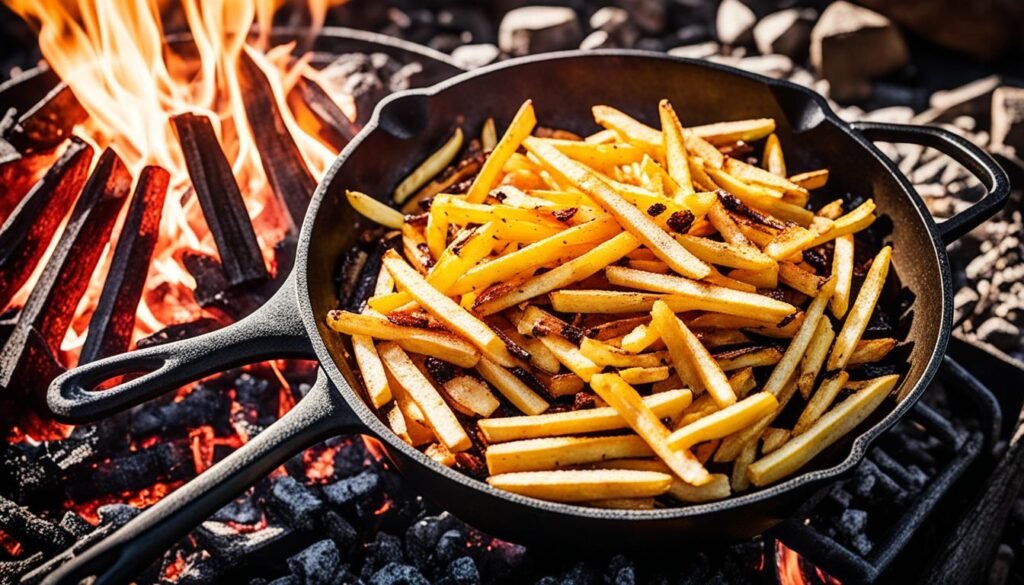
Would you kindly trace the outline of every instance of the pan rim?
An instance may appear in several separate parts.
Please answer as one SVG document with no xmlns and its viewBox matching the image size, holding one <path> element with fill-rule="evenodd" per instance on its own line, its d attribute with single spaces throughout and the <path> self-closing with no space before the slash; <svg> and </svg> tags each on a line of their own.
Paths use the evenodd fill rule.
<svg viewBox="0 0 1024 585">
<path fill-rule="evenodd" d="M 399 92 L 387 97 L 378 104 L 366 125 L 338 156 L 318 185 L 306 215 L 299 238 L 295 264 L 297 275 L 296 291 L 301 317 L 321 366 L 332 381 L 345 380 L 320 334 L 319 320 L 313 312 L 307 267 L 315 219 L 338 172 L 351 154 L 379 125 L 381 113 L 392 103 L 415 95 L 430 99 L 465 81 L 523 65 L 549 61 L 610 57 L 648 59 L 689 64 L 748 79 L 768 86 L 796 90 L 817 106 L 824 120 L 844 132 L 886 169 L 899 186 L 928 233 L 939 271 L 941 311 L 938 337 L 922 373 L 903 394 L 903 398 L 883 418 L 854 438 L 848 454 L 839 463 L 827 468 L 805 472 L 765 488 L 719 501 L 652 510 L 623 510 L 592 508 L 537 499 L 502 490 L 438 463 L 396 437 L 351 388 L 338 390 L 369 433 L 427 469 L 465 487 L 514 504 L 523 505 L 549 513 L 591 520 L 626 520 L 646 522 L 662 522 L 726 511 L 735 511 L 774 499 L 801 488 L 810 488 L 838 478 L 850 471 L 864 458 L 871 443 L 906 415 L 921 397 L 941 365 L 948 343 L 952 318 L 951 279 L 948 257 L 936 223 L 908 179 L 880 150 L 835 113 L 822 95 L 789 81 L 770 78 L 722 64 L 648 51 L 629 49 L 602 49 L 553 52 L 512 59 L 456 75 L 430 87 Z"/>
</svg>

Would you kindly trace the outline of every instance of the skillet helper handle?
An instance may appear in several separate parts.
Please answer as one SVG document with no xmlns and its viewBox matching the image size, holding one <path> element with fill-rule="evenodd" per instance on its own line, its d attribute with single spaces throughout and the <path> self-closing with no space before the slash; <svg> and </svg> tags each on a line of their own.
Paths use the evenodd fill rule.
<svg viewBox="0 0 1024 585">
<path fill-rule="evenodd" d="M 242 320 L 215 331 L 197 337 L 164 344 L 109 357 L 74 368 L 54 379 L 49 388 L 47 396 L 48 407 L 57 418 L 66 422 L 78 423 L 101 419 L 151 399 L 214 372 L 266 359 L 291 357 L 312 358 L 314 354 L 301 320 L 296 301 L 295 274 L 289 276 L 267 303 Z M 102 390 L 94 390 L 99 384 L 121 375 L 140 372 L 145 374 Z"/>
<path fill-rule="evenodd" d="M 46 585 L 77 585 L 83 579 L 96 575 L 95 585 L 127 584 L 134 579 L 165 551 L 211 515 L 294 455 L 322 440 L 344 432 L 358 432 L 366 430 L 324 372 L 320 369 L 316 382 L 304 398 L 283 417 L 229 456 L 133 519 L 109 536 L 52 572 L 42 583 Z"/>
<path fill-rule="evenodd" d="M 949 244 L 955 241 L 991 217 L 1004 206 L 1010 193 L 1010 183 L 1007 174 L 991 156 L 981 148 L 956 134 L 941 128 L 934 127 L 861 121 L 852 123 L 851 127 L 869 140 L 896 143 L 906 143 L 932 147 L 959 163 L 975 176 L 987 189 L 985 196 L 963 211 L 937 224 L 938 231 L 944 243 Z"/>
</svg>

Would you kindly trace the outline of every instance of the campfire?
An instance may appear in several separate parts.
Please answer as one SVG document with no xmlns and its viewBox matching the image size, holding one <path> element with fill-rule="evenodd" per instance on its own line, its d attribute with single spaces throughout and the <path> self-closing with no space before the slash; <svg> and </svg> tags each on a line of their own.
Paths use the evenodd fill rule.
<svg viewBox="0 0 1024 585">
<path fill-rule="evenodd" d="M 403 9 L 404 3 L 315 0 L 302 7 L 261 0 L 157 2 L 4 0 L 14 13 L 33 25 L 44 64 L 36 69 L 29 58 L 0 89 L 0 414 L 6 441 L 0 449 L 0 583 L 34 583 L 263 431 L 298 401 L 315 378 L 315 363 L 281 360 L 232 369 L 100 422 L 77 426 L 58 424 L 46 412 L 44 397 L 50 379 L 69 368 L 115 354 L 210 332 L 244 317 L 267 300 L 287 275 L 304 210 L 319 180 L 381 98 L 393 91 L 434 83 L 464 67 L 543 50 L 624 46 L 675 51 L 813 85 L 816 77 L 800 65 L 807 48 L 813 17 L 803 9 L 767 42 L 753 29 L 762 18 L 735 0 L 724 1 L 716 18 L 746 25 L 697 31 L 694 22 L 714 21 L 715 9 L 658 10 L 662 2 L 631 2 L 629 11 L 585 2 L 586 9 L 524 6 L 503 17 L 489 7 Z M 1009 437 L 1020 398 L 983 385 L 951 359 L 914 413 L 880 439 L 851 477 L 819 494 L 781 527 L 753 541 L 694 550 L 662 560 L 620 555 L 597 560 L 547 554 L 485 535 L 425 501 L 363 437 L 336 437 L 296 457 L 208 520 L 136 580 L 140 583 L 216 583 L 425 582 L 639 582 L 833 584 L 921 578 L 926 557 L 928 576 L 963 576 L 989 572 L 988 551 L 1021 536 L 1020 518 L 1005 536 L 1000 529 L 1019 488 L 1020 445 Z M 1004 255 L 1021 216 L 1006 214 L 987 244 L 967 243 L 954 264 L 961 338 L 996 343 L 1005 327 L 973 325 L 971 314 L 1010 322 L 1019 314 L 995 282 L 996 261 L 964 270 L 978 250 Z M 963 180 L 927 154 L 891 150 L 893 157 L 934 187 Z M 336 23 L 371 28 L 454 53 L 455 59 L 388 38 L 323 27 Z M 930 109 L 931 121 L 967 126 L 959 112 L 976 112 L 947 94 L 951 113 Z M 836 96 L 865 88 L 870 71 L 846 83 L 824 68 Z M 972 373 L 993 381 L 987 349 L 970 348 Z M 960 203 L 944 190 L 919 188 L 937 212 Z M 994 564 L 1006 580 L 1015 554 L 1004 544 Z M 899 94 L 890 76 L 877 84 L 885 100 Z M 886 41 L 896 43 L 897 25 L 886 24 Z M 974 551 L 955 546 L 963 539 L 979 543 Z"/>
</svg>

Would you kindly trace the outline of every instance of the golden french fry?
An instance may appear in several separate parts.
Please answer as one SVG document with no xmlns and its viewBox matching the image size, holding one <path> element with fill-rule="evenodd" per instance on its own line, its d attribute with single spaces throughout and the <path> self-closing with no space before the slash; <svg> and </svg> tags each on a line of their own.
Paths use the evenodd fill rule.
<svg viewBox="0 0 1024 585">
<path fill-rule="evenodd" d="M 661 158 L 662 142 L 661 133 L 626 114 L 612 107 L 601 105 L 592 106 L 592 113 L 595 120 L 600 126 L 615 132 L 629 142 L 643 149 L 657 159 Z"/>
<path fill-rule="evenodd" d="M 609 470 L 571 470 L 506 473 L 491 476 L 487 480 L 490 485 L 511 492 L 530 497 L 546 500 L 571 503 L 622 498 L 643 498 L 661 495 L 668 490 L 672 482 L 671 475 L 656 472 L 607 469 Z"/>
<path fill-rule="evenodd" d="M 443 384 L 442 389 L 451 399 L 455 409 L 468 416 L 489 417 L 501 404 L 486 385 L 472 376 L 460 375 Z"/>
<path fill-rule="evenodd" d="M 541 160 L 547 167 L 592 198 L 619 221 L 620 225 L 651 250 L 678 273 L 693 278 L 702 278 L 708 274 L 709 267 L 693 256 L 654 222 L 651 217 L 631 204 L 602 180 L 552 147 L 535 138 L 529 138 L 524 141 L 524 146 Z"/>
<path fill-rule="evenodd" d="M 725 145 L 739 141 L 752 142 L 770 136 L 775 130 L 775 121 L 770 118 L 759 118 L 727 122 L 720 122 L 693 127 L 689 129 L 696 135 L 715 145 Z"/>
<path fill-rule="evenodd" d="M 440 443 L 433 443 L 425 449 L 424 454 L 431 458 L 433 460 L 447 467 L 451 467 L 455 465 L 456 459 L 455 455 L 442 444 Z"/>
<path fill-rule="evenodd" d="M 424 235 L 431 262 L 428 266 L 432 266 L 434 261 L 442 254 L 447 245 L 448 230 L 449 226 L 445 214 L 441 212 L 441 207 L 435 209 L 432 205 L 431 211 L 428 214 L 428 218 L 424 231 Z"/>
<path fill-rule="evenodd" d="M 560 333 L 563 327 L 554 330 L 550 330 L 542 324 L 547 320 L 552 317 L 536 306 L 530 306 L 522 316 L 515 323 L 519 332 L 525 335 L 535 335 L 558 359 L 565 366 L 585 382 L 589 382 L 592 376 L 601 370 L 602 366 L 596 364 L 584 355 L 576 345 L 563 337 Z"/>
<path fill-rule="evenodd" d="M 491 384 L 511 403 L 521 411 L 529 415 L 537 415 L 549 409 L 550 404 L 510 371 L 486 358 L 482 358 L 476 367 L 478 373 Z"/>
<path fill-rule="evenodd" d="M 711 264 L 753 270 L 759 270 L 770 269 L 776 266 L 775 260 L 755 248 L 746 246 L 738 246 L 724 242 L 720 242 L 706 238 L 687 235 L 676 235 L 675 238 L 689 251 L 698 258 Z"/>
<path fill-rule="evenodd" d="M 856 366 L 879 361 L 883 359 L 894 349 L 897 344 L 897 340 L 892 338 L 878 338 L 880 339 L 860 340 L 854 350 L 848 362 L 849 367 Z"/>
<path fill-rule="evenodd" d="M 844 369 L 849 361 L 866 328 L 884 286 L 891 260 L 891 247 L 885 246 L 876 256 L 863 283 L 853 306 L 849 312 L 828 359 L 826 369 L 830 371 Z"/>
<path fill-rule="evenodd" d="M 564 228 L 564 224 L 557 220 L 550 209 L 526 209 L 509 205 L 497 204 L 471 203 L 462 196 L 441 194 L 435 197 L 431 206 L 431 217 L 438 216 L 443 220 L 443 224 L 453 224 L 462 225 L 492 222 L 497 223 L 518 222 L 560 229 Z"/>
<path fill-rule="evenodd" d="M 581 352 L 592 361 L 600 366 L 612 366 L 618 368 L 649 368 L 658 367 L 664 365 L 667 355 L 663 352 L 658 352 L 643 354 L 635 354 L 627 352 L 619 348 L 597 340 L 586 337 L 582 340 L 580 347 Z"/>
<path fill-rule="evenodd" d="M 777 396 L 793 377 L 818 325 L 818 321 L 824 317 L 824 312 L 833 291 L 834 285 L 831 281 L 825 285 L 811 303 L 805 313 L 805 317 L 802 325 L 788 346 L 783 356 L 775 367 L 764 387 L 765 391 Z"/>
<path fill-rule="evenodd" d="M 486 419 L 479 421 L 478 425 L 489 443 L 495 443 L 545 437 L 581 434 L 621 429 L 629 427 L 627 423 L 612 407 L 597 408 L 538 415 Z M 675 417 L 691 403 L 692 395 L 689 390 L 672 390 L 643 398 L 644 402 L 659 419 Z"/>
<path fill-rule="evenodd" d="M 652 327 L 649 323 L 643 323 L 638 325 L 631 331 L 623 337 L 621 344 L 623 350 L 634 353 L 639 353 L 660 339 L 656 329 Z"/>
<path fill-rule="evenodd" d="M 394 229 L 401 229 L 404 222 L 404 215 L 400 212 L 366 194 L 356 191 L 346 190 L 346 197 L 350 205 L 358 212 L 365 217 L 383 226 Z"/>
<path fill-rule="evenodd" d="M 473 367 L 479 359 L 479 353 L 474 346 L 458 337 L 445 332 L 420 328 L 397 325 L 382 317 L 378 316 L 340 311 L 330 311 L 327 317 L 327 324 L 333 331 L 355 336 L 362 335 L 383 340 L 396 341 L 406 350 L 440 359 L 462 367 Z"/>
<path fill-rule="evenodd" d="M 809 226 L 814 216 L 812 212 L 798 205 L 784 201 L 780 197 L 776 196 L 777 192 L 759 185 L 753 185 L 740 180 L 721 170 L 711 167 L 707 167 L 706 172 L 717 186 L 727 191 L 735 196 L 748 206 L 768 213 L 784 221 L 791 221 L 803 226 Z"/>
<path fill-rule="evenodd" d="M 830 303 L 830 309 L 837 318 L 843 318 L 848 310 L 850 300 L 854 262 L 854 238 L 852 234 L 848 234 L 835 239 L 832 272 L 833 277 L 836 281 L 836 287 Z"/>
<path fill-rule="evenodd" d="M 723 371 L 732 371 L 746 368 L 770 366 L 775 365 L 782 359 L 783 351 L 777 347 L 773 346 L 758 347 L 754 346 L 715 354 L 714 358 Z"/>
<path fill-rule="evenodd" d="M 682 427 L 672 433 L 668 439 L 668 445 L 674 449 L 688 449 L 699 443 L 728 436 L 751 425 L 772 412 L 778 405 L 777 397 L 767 392 L 758 392 L 740 401 L 725 407 L 696 421 Z"/>
<path fill-rule="evenodd" d="M 395 188 L 392 198 L 395 203 L 402 204 L 411 195 L 446 168 L 451 163 L 462 148 L 464 138 L 462 128 L 456 127 L 455 132 L 438 150 L 433 153 L 411 173 Z"/>
<path fill-rule="evenodd" d="M 810 243 L 815 240 L 817 234 L 813 231 L 799 226 L 790 226 L 774 237 L 764 248 L 764 253 L 773 259 L 778 260 L 784 260 L 807 248 Z"/>
<path fill-rule="evenodd" d="M 407 223 L 402 226 L 403 250 L 406 258 L 414 267 L 418 272 L 425 275 L 434 264 L 434 259 L 430 252 L 429 247 L 422 233 L 411 224 Z"/>
<path fill-rule="evenodd" d="M 658 417 L 643 401 L 637 392 L 617 374 L 598 374 L 591 379 L 591 386 L 598 395 L 613 408 L 650 447 L 655 454 L 669 467 L 676 476 L 693 485 L 702 485 L 710 480 L 709 474 L 687 449 L 670 448 L 668 442 L 670 433 Z"/>
<path fill-rule="evenodd" d="M 722 474 L 710 474 L 708 482 L 702 485 L 696 486 L 674 477 L 667 494 L 680 502 L 691 503 L 700 503 L 724 499 L 730 495 L 728 478 Z M 651 459 L 618 459 L 594 464 L 590 467 L 602 469 L 624 469 L 637 471 L 660 472 L 671 474 L 671 471 L 665 463 L 659 460 Z"/>
<path fill-rule="evenodd" d="M 775 450 L 789 440 L 794 433 L 789 430 L 780 428 L 768 427 L 763 431 L 761 436 L 762 444 L 762 454 L 766 455 Z M 752 443 L 756 446 L 756 441 Z"/>
<path fill-rule="evenodd" d="M 753 248 L 753 245 L 748 238 L 744 235 L 739 226 L 732 218 L 721 203 L 716 199 L 708 211 L 707 218 L 722 237 L 724 241 L 736 246 L 743 246 Z"/>
<path fill-rule="evenodd" d="M 397 384 L 395 384 L 395 406 L 387 411 L 386 417 L 390 429 L 404 441 L 415 447 L 418 447 L 436 440 L 434 434 L 422 419 L 422 414 L 411 399 L 407 397 Z M 406 409 L 414 409 L 418 416 L 406 416 Z"/>
<path fill-rule="evenodd" d="M 614 285 L 671 294 L 685 299 L 691 302 L 689 309 L 697 309 L 765 319 L 776 318 L 780 319 L 796 311 L 795 307 L 787 303 L 756 294 L 739 291 L 697 282 L 680 277 L 644 272 L 622 267 L 610 266 L 604 271 L 610 283 Z"/>
<path fill-rule="evenodd" d="M 756 486 L 762 486 L 772 483 L 790 475 L 798 470 L 815 456 L 843 436 L 851 431 L 872 413 L 886 398 L 898 382 L 898 375 L 878 377 L 870 384 L 845 400 L 819 419 L 805 431 L 775 451 L 752 464 L 747 472 L 751 480 Z"/>
<path fill-rule="evenodd" d="M 736 269 L 729 272 L 729 278 L 747 285 L 754 288 L 754 292 L 759 288 L 771 290 L 778 287 L 779 275 L 779 266 L 777 264 L 769 268 L 757 270 L 743 269 Z"/>
<path fill-rule="evenodd" d="M 660 366 L 656 367 L 635 367 L 619 370 L 619 374 L 628 384 L 635 385 L 652 383 L 668 379 L 670 375 L 670 369 L 666 366 Z"/>
<path fill-rule="evenodd" d="M 492 117 L 488 117 L 483 126 L 481 132 L 481 146 L 484 151 L 492 151 L 496 146 L 498 141 L 494 119 Z"/>
<path fill-rule="evenodd" d="M 623 336 L 633 331 L 640 325 L 649 324 L 650 320 L 649 316 L 645 315 L 640 316 L 611 320 L 594 326 L 588 327 L 586 332 L 588 336 L 602 341 L 606 341 L 610 339 Z M 639 353 L 638 350 L 633 353 Z"/>
<path fill-rule="evenodd" d="M 556 357 L 540 340 L 522 335 L 514 328 L 503 328 L 502 332 L 514 342 L 521 347 L 525 348 L 530 353 L 529 363 L 535 367 L 550 374 L 557 374 L 561 368 L 561 364 Z"/>
<path fill-rule="evenodd" d="M 788 177 L 790 181 L 808 190 L 812 190 L 824 187 L 827 183 L 829 177 L 829 173 L 828 169 L 820 169 L 818 170 L 806 172 Z"/>
<path fill-rule="evenodd" d="M 694 192 L 691 179 L 683 129 L 676 113 L 669 101 L 663 99 L 659 104 L 660 121 L 662 126 L 662 141 L 664 146 L 666 167 L 668 173 L 680 191 L 678 201 L 682 202 L 681 197 Z"/>
<path fill-rule="evenodd" d="M 366 391 L 371 403 L 375 408 L 379 408 L 391 401 L 392 396 L 383 365 L 371 338 L 364 335 L 352 335 L 351 338 L 354 356 L 360 371 Z"/>
<path fill-rule="evenodd" d="M 736 396 L 721 368 L 707 350 L 683 322 L 679 320 L 664 302 L 658 300 L 652 310 L 652 323 L 667 346 L 677 373 L 692 389 L 698 393 L 707 390 L 721 408 L 736 402 Z"/>
<path fill-rule="evenodd" d="M 827 411 L 849 378 L 849 374 L 845 370 L 824 380 L 817 390 L 812 394 L 809 401 L 792 429 L 792 435 L 797 436 L 806 430 Z"/>
<path fill-rule="evenodd" d="M 605 129 L 590 135 L 585 138 L 585 142 L 596 144 L 607 144 L 617 142 L 619 141 L 617 133 L 613 130 Z"/>
<path fill-rule="evenodd" d="M 842 199 L 836 199 L 823 206 L 816 212 L 816 216 L 823 217 L 833 220 L 837 219 L 843 215 L 844 206 Z"/>
<path fill-rule="evenodd" d="M 739 455 L 733 463 L 732 472 L 730 478 L 730 485 L 733 492 L 741 492 L 746 490 L 750 484 L 747 474 L 747 470 L 749 466 L 755 459 L 757 455 L 757 441 L 752 441 L 745 445 Z"/>
<path fill-rule="evenodd" d="M 808 398 L 834 339 L 835 335 L 830 319 L 824 318 L 819 320 L 818 325 L 807 348 L 801 361 L 798 379 L 798 387 L 802 396 L 806 399 Z"/>
<path fill-rule="evenodd" d="M 491 152 L 473 182 L 466 196 L 466 200 L 471 203 L 479 203 L 484 201 L 488 193 L 497 180 L 500 173 L 508 159 L 519 147 L 523 140 L 531 134 L 536 124 L 536 117 L 531 100 L 526 100 L 522 105 L 507 128 L 505 133 Z"/>
<path fill-rule="evenodd" d="M 620 143 L 612 144 L 596 144 L 583 141 L 565 140 L 550 138 L 545 138 L 544 141 L 558 149 L 562 153 L 580 163 L 597 168 L 608 168 L 640 162 L 644 155 L 644 151 L 632 145 Z"/>
<path fill-rule="evenodd" d="M 845 235 L 855 233 L 864 229 L 871 225 L 875 219 L 874 213 L 876 206 L 872 199 L 868 199 L 867 201 L 848 213 L 834 220 L 833 228 L 826 233 L 818 235 L 806 248 L 815 247 Z"/>
<path fill-rule="evenodd" d="M 576 394 L 584 389 L 585 383 L 580 377 L 573 373 L 563 373 L 552 375 L 539 371 L 534 374 L 548 390 L 549 394 L 554 397 L 569 396 Z"/>
<path fill-rule="evenodd" d="M 786 177 L 786 167 L 783 153 L 780 142 L 776 134 L 772 133 L 767 139 L 764 148 L 762 159 L 765 169 L 769 172 L 782 177 Z"/>
<path fill-rule="evenodd" d="M 734 461 L 748 442 L 757 440 L 766 428 L 770 426 L 775 419 L 785 408 L 796 392 L 795 380 L 789 383 L 777 397 L 779 405 L 772 413 L 764 417 L 759 421 L 736 433 L 724 439 L 714 454 L 714 461 L 720 463 Z"/>
<path fill-rule="evenodd" d="M 426 422 L 437 437 L 448 449 L 454 452 L 464 451 L 472 446 L 471 441 L 455 415 L 434 387 L 398 345 L 392 342 L 382 344 L 378 349 L 381 359 L 394 379 L 412 399 L 423 413 Z"/>
<path fill-rule="evenodd" d="M 778 278 L 784 284 L 795 290 L 811 297 L 816 296 L 824 283 L 826 279 L 805 270 L 790 262 L 779 262 Z M 838 290 L 838 279 L 836 286 Z"/>
<path fill-rule="evenodd" d="M 488 446 L 485 456 L 490 473 L 494 474 L 511 472 L 559 469 L 603 460 L 636 457 L 652 457 L 654 453 L 645 441 L 637 435 L 618 435 L 598 437 L 558 437 L 540 438 L 506 442 Z"/>
<path fill-rule="evenodd" d="M 724 170 L 740 180 L 766 187 L 772 190 L 780 192 L 786 200 L 801 206 L 806 205 L 809 195 L 807 190 L 793 183 L 786 178 L 749 164 L 734 158 L 726 158 Z"/>
<path fill-rule="evenodd" d="M 486 223 L 469 230 L 463 231 L 440 256 L 435 264 L 431 269 L 426 278 L 427 282 L 440 292 L 446 293 L 460 277 L 491 253 L 496 242 L 495 235 L 497 231 L 496 223 Z"/>
</svg>

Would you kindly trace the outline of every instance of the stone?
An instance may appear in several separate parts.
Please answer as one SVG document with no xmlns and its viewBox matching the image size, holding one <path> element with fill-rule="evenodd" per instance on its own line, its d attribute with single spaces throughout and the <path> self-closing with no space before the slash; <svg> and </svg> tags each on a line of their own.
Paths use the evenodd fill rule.
<svg viewBox="0 0 1024 585">
<path fill-rule="evenodd" d="M 914 118 L 914 124 L 925 124 L 937 122 L 947 122 L 955 120 L 958 116 L 967 116 L 977 119 L 988 120 L 993 93 L 1002 83 L 1001 77 L 997 75 L 991 75 L 951 89 L 937 91 L 930 96 L 928 109 Z"/>
<path fill-rule="evenodd" d="M 782 78 L 787 76 L 793 69 L 793 64 L 792 60 L 784 55 L 764 55 L 760 56 L 747 57 L 738 61 L 737 66 L 744 70 L 774 78 Z"/>
<path fill-rule="evenodd" d="M 717 39 L 724 45 L 747 45 L 753 40 L 752 32 L 757 20 L 756 16 L 751 8 L 739 0 L 723 0 L 719 6 L 715 22 Z"/>
<path fill-rule="evenodd" d="M 810 41 L 810 36 L 817 14 L 814 10 L 793 8 L 769 14 L 762 19 L 754 26 L 753 37 L 758 50 L 763 54 L 781 54 L 795 60 L 802 60 L 807 55 Z"/>
<path fill-rule="evenodd" d="M 619 7 L 607 6 L 596 11 L 591 17 L 589 22 L 591 29 L 595 32 L 602 32 L 606 33 L 610 42 L 619 47 L 633 47 L 640 37 L 640 32 L 627 11 Z"/>
<path fill-rule="evenodd" d="M 991 149 L 996 150 L 1001 150 L 1008 147 L 1019 157 L 1024 155 L 1024 88 L 1008 87 L 1000 87 L 993 92 L 991 106 Z"/>
<path fill-rule="evenodd" d="M 452 57 L 456 62 L 460 66 L 467 69 L 473 69 L 487 65 L 495 61 L 500 55 L 500 49 L 495 45 L 488 43 L 480 43 L 478 44 L 468 44 L 457 47 L 452 53 Z"/>
<path fill-rule="evenodd" d="M 811 63 L 821 76 L 829 82 L 831 98 L 837 101 L 855 101 L 869 98 L 872 93 L 871 79 L 892 73 L 905 67 L 909 60 L 909 51 L 900 31 L 889 19 L 877 13 L 845 1 L 840 1 L 827 6 L 812 31 L 810 53 Z"/>
<path fill-rule="evenodd" d="M 605 48 L 614 48 L 617 46 L 611 39 L 607 32 L 598 30 L 591 33 L 582 41 L 579 48 L 585 50 L 589 50 Z"/>
<path fill-rule="evenodd" d="M 1007 349 L 1014 348 L 1019 345 L 1022 333 L 1020 328 L 1003 318 L 995 316 L 987 319 L 977 328 L 976 334 L 979 339 L 988 343 L 1001 349 Z"/>
<path fill-rule="evenodd" d="M 696 59 L 703 59 L 715 55 L 719 52 L 720 47 L 718 43 L 714 41 L 709 41 L 703 43 L 681 46 L 673 48 L 668 51 L 670 55 L 687 58 Z"/>
<path fill-rule="evenodd" d="M 498 32 L 499 46 L 503 52 L 515 56 L 520 56 L 535 53 L 576 48 L 582 40 L 582 31 L 575 11 L 566 7 L 544 6 L 526 6 L 509 11 L 501 21 Z"/>
</svg>

